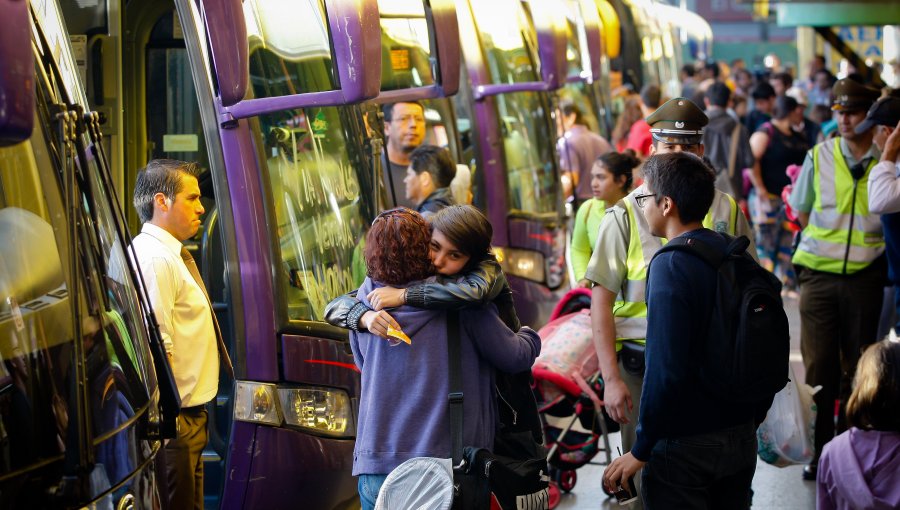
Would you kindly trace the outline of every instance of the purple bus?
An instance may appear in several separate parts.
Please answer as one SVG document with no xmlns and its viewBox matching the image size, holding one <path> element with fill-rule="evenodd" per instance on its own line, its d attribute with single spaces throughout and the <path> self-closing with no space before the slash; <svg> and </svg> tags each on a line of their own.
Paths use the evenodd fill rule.
<svg viewBox="0 0 900 510">
<path fill-rule="evenodd" d="M 100 141 L 99 116 L 90 111 L 56 0 L 0 0 L 0 13 L 5 27 L 0 32 L 0 363 L 0 509 L 45 508 L 160 508 L 156 458 L 165 437 L 174 437 L 179 400 L 162 348 L 158 329 L 147 325 L 153 319 L 133 266 L 127 262 L 129 237 Z"/>
<path fill-rule="evenodd" d="M 356 482 L 351 472 L 360 379 L 344 332 L 322 322 L 326 302 L 357 287 L 365 275 L 360 244 L 370 223 L 383 206 L 381 159 L 383 129 L 375 102 L 438 98 L 455 92 L 459 79 L 459 43 L 454 5 L 447 1 L 413 2 L 342 0 L 312 2 L 180 0 L 176 3 L 182 37 L 190 60 L 215 195 L 215 210 L 206 220 L 200 258 L 204 263 L 220 317 L 228 326 L 238 380 L 233 388 L 224 386 L 214 412 L 220 458 L 206 464 L 209 493 L 220 494 L 221 508 L 279 508 L 298 504 L 308 508 L 357 508 Z"/>
<path fill-rule="evenodd" d="M 565 239 L 565 221 L 560 194 L 558 163 L 555 147 L 555 97 L 551 92 L 564 84 L 566 72 L 563 18 L 552 2 L 533 0 L 526 3 L 515 0 L 488 2 L 459 0 L 457 10 L 464 65 L 461 81 L 472 86 L 462 87 L 455 100 L 463 151 L 473 153 L 476 169 L 473 181 L 474 203 L 486 213 L 494 228 L 494 247 L 516 296 L 516 307 L 522 322 L 537 328 L 545 324 L 553 307 L 566 290 Z"/>
</svg>

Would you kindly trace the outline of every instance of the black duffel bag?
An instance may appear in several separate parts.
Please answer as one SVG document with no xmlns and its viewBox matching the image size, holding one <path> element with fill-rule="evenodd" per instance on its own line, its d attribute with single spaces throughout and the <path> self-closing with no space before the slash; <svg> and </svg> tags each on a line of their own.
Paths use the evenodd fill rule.
<svg viewBox="0 0 900 510">
<path fill-rule="evenodd" d="M 448 312 L 448 339 L 450 390 L 448 398 L 454 478 L 454 497 L 453 508 L 459 510 L 489 510 L 494 497 L 502 509 L 525 509 L 544 510 L 549 508 L 549 476 L 545 450 L 542 445 L 536 442 L 531 431 L 527 429 L 515 432 L 509 431 L 498 433 L 495 439 L 494 451 L 507 454 L 500 455 L 481 448 L 463 447 L 463 404 L 461 354 L 458 313 Z"/>
<path fill-rule="evenodd" d="M 464 464 L 454 469 L 454 482 L 455 488 L 453 508 L 461 510 L 486 510 L 491 508 L 491 499 L 495 498 L 502 509 L 511 509 L 545 510 L 549 508 L 549 477 L 547 471 L 547 463 L 545 458 L 534 458 L 522 460 L 496 455 L 485 449 L 466 447 L 463 454 Z"/>
</svg>

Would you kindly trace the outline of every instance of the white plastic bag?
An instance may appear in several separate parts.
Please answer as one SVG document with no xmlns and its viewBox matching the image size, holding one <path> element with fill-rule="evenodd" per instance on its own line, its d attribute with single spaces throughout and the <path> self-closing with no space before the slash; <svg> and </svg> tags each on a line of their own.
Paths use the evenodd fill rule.
<svg viewBox="0 0 900 510">
<path fill-rule="evenodd" d="M 375 506 L 375 510 L 450 510 L 453 499 L 453 482 L 452 459 L 421 457 L 407 460 L 395 468 L 387 477 L 379 492 Z"/>
<path fill-rule="evenodd" d="M 758 444 L 758 455 L 765 462 L 780 467 L 796 464 L 807 464 L 812 460 L 814 453 L 814 427 L 817 411 L 813 396 L 818 390 L 798 381 L 792 369 L 790 370 L 790 380 L 783 390 L 777 393 L 764 421 L 757 430 Z"/>
</svg>

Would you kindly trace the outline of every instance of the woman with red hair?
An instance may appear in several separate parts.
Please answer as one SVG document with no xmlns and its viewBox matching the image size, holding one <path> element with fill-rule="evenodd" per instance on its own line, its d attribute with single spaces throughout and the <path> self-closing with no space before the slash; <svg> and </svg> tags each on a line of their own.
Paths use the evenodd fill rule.
<svg viewBox="0 0 900 510">
<path fill-rule="evenodd" d="M 359 479 L 358 486 L 363 509 L 373 509 L 380 488 L 388 473 L 404 461 L 417 457 L 451 458 L 451 442 L 448 412 L 449 376 L 447 314 L 443 311 L 422 309 L 404 305 L 392 310 L 391 315 L 410 341 L 391 343 L 368 331 L 351 331 L 350 337 L 351 348 L 362 378 L 353 472 Z M 498 413 L 494 390 L 496 371 L 517 372 L 529 369 L 540 350 L 540 339 L 534 331 L 526 327 L 515 333 L 504 325 L 492 304 L 459 311 L 459 337 L 463 378 L 464 408 L 463 445 L 490 449 L 493 445 Z M 433 241 L 431 227 L 417 212 L 402 208 L 384 212 L 376 218 L 366 238 L 365 257 L 369 274 L 357 294 L 367 305 L 366 296 L 373 290 L 388 285 L 401 289 L 429 281 L 434 271 L 430 253 Z"/>
</svg>

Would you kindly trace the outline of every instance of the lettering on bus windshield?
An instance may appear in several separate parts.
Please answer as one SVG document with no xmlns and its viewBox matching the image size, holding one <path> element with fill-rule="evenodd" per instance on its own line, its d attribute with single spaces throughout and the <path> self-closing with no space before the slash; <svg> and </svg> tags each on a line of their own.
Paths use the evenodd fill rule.
<svg viewBox="0 0 900 510">
<path fill-rule="evenodd" d="M 292 320 L 321 320 L 327 303 L 333 298 L 358 287 L 365 275 L 362 253 L 362 240 L 374 208 L 370 203 L 370 193 L 362 193 L 360 178 L 367 170 L 351 163 L 350 152 L 354 147 L 345 138 L 345 130 L 337 107 L 276 113 L 260 117 L 263 132 L 268 133 L 265 165 L 271 185 L 274 211 L 278 227 L 273 232 L 278 238 L 281 266 L 289 282 L 286 293 L 288 318 Z"/>
</svg>

